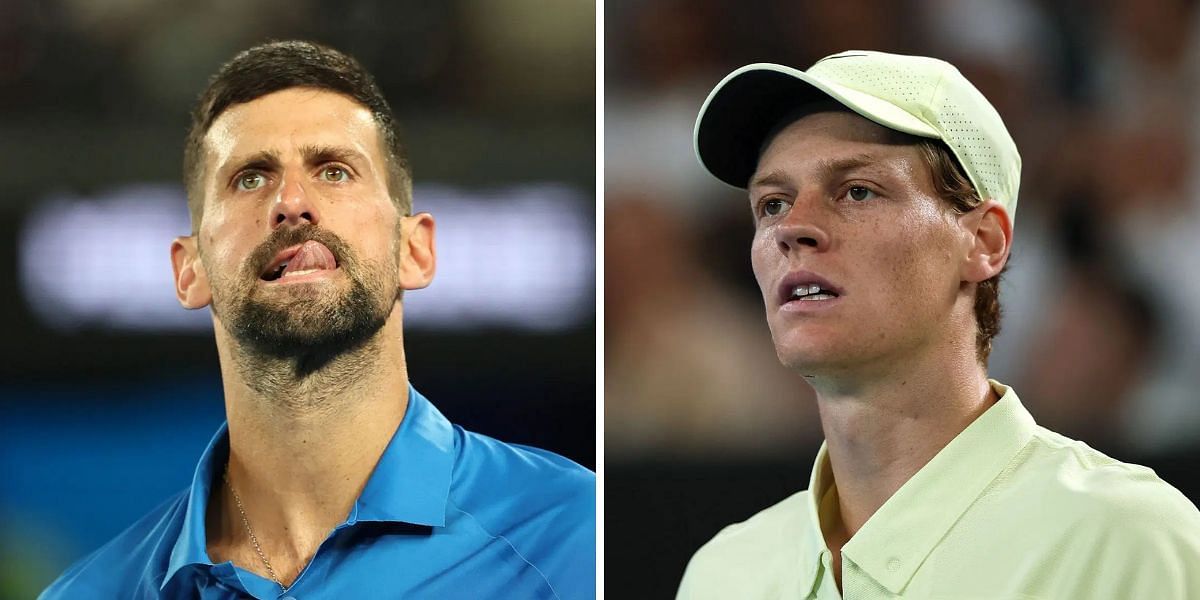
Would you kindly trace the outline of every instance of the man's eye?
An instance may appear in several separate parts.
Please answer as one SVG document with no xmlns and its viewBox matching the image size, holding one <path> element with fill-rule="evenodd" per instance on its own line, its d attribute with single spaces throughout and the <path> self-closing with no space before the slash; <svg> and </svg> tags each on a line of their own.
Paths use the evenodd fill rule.
<svg viewBox="0 0 1200 600">
<path fill-rule="evenodd" d="M 324 169 L 321 175 L 324 180 L 331 182 L 340 182 L 348 180 L 348 174 L 346 170 L 340 167 L 331 166 Z"/>
<path fill-rule="evenodd" d="M 848 189 L 848 197 L 855 201 L 864 201 L 869 199 L 875 195 L 870 189 L 862 186 L 854 186 Z"/>
<path fill-rule="evenodd" d="M 244 191 L 250 191 L 258 189 L 265 183 L 265 179 L 263 175 L 259 173 L 246 173 L 238 177 L 237 182 L 237 189 Z"/>
<path fill-rule="evenodd" d="M 761 205 L 760 210 L 762 216 L 777 216 L 785 212 L 787 205 L 783 200 L 776 198 L 772 198 L 764 201 Z"/>
</svg>

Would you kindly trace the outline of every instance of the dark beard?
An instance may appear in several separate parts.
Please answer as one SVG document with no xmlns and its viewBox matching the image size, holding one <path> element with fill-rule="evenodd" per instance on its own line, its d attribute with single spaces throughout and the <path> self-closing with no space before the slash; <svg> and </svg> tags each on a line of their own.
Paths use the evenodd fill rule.
<svg viewBox="0 0 1200 600">
<path fill-rule="evenodd" d="M 220 316 L 230 334 L 239 342 L 244 358 L 254 363 L 281 362 L 292 365 L 292 377 L 300 378 L 319 370 L 335 358 L 358 350 L 383 327 L 399 294 L 398 287 L 392 280 L 392 290 L 387 290 L 387 265 L 359 262 L 350 247 L 337 236 L 314 225 L 304 225 L 296 228 L 277 230 L 252 253 L 237 281 L 223 281 L 222 291 L 232 292 L 218 299 L 215 285 L 213 308 Z M 318 241 L 330 249 L 350 283 L 350 290 L 336 295 L 325 290 L 319 293 L 297 293 L 290 300 L 270 302 L 255 294 L 260 273 L 280 250 L 308 240 Z"/>
<path fill-rule="evenodd" d="M 297 299 L 285 305 L 267 303 L 255 298 L 248 298 L 231 316 L 229 331 L 248 350 L 265 357 L 284 359 L 325 356 L 324 362 L 340 353 L 356 349 L 383 327 L 390 311 L 382 310 L 379 296 L 383 290 L 370 290 L 362 280 L 352 277 L 350 291 L 328 311 L 316 310 L 321 307 L 308 298 Z M 322 365 L 309 365 L 315 369 Z"/>
</svg>

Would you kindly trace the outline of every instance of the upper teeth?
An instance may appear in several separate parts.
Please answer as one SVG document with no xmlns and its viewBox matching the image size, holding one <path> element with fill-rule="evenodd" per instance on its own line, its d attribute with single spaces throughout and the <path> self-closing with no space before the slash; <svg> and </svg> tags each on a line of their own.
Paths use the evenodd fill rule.
<svg viewBox="0 0 1200 600">
<path fill-rule="evenodd" d="M 810 285 L 801 285 L 794 288 L 792 293 L 792 297 L 799 297 L 817 293 L 821 291 L 821 287 L 815 283 Z"/>
</svg>

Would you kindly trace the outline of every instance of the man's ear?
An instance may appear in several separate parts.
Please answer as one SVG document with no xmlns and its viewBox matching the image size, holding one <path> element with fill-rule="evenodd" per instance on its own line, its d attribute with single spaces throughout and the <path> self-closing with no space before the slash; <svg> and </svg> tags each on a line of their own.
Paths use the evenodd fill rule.
<svg viewBox="0 0 1200 600">
<path fill-rule="evenodd" d="M 196 236 L 182 236 L 176 238 L 171 245 L 171 258 L 174 271 L 176 292 L 177 297 L 181 305 L 188 309 L 198 309 L 209 305 L 212 300 L 211 289 L 202 263 L 199 256 Z"/>
<path fill-rule="evenodd" d="M 403 289 L 407 290 L 424 288 L 432 281 L 436 266 L 436 255 L 434 238 L 435 224 L 433 217 L 427 213 L 419 213 L 414 215 L 401 217 L 399 269 L 399 281 Z"/>
<path fill-rule="evenodd" d="M 960 221 L 968 238 L 967 252 L 962 263 L 961 277 L 963 281 L 978 283 L 985 281 L 1001 273 L 1009 256 L 1012 240 L 1012 228 L 1011 221 L 1006 209 L 996 200 L 987 200 L 970 212 L 961 215 Z"/>
</svg>

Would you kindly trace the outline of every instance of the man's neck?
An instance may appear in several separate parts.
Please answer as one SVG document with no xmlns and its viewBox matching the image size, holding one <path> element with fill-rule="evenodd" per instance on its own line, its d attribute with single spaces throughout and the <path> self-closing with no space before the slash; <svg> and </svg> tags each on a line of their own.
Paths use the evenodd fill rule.
<svg viewBox="0 0 1200 600">
<path fill-rule="evenodd" d="M 951 441 L 995 402 L 996 398 L 988 383 L 985 369 L 976 360 L 973 346 L 937 348 L 897 365 L 882 377 L 852 383 L 814 378 L 809 380 L 817 391 L 819 410 L 833 476 L 838 491 L 841 539 L 826 539 L 836 553 L 895 492 Z"/>
<path fill-rule="evenodd" d="M 272 379 L 269 386 L 246 380 L 254 375 L 222 351 L 222 367 L 230 441 L 229 484 L 212 494 L 208 511 L 210 559 L 233 560 L 239 566 L 266 576 L 261 560 L 254 551 L 241 512 L 281 581 L 287 585 L 297 576 L 332 529 L 345 518 L 407 411 L 408 387 L 399 317 L 391 319 L 368 343 L 354 351 L 325 362 L 321 368 L 296 379 L 294 369 L 286 364 L 261 363 L 261 377 Z M 243 506 L 239 511 L 233 496 L 235 491 Z"/>
</svg>

